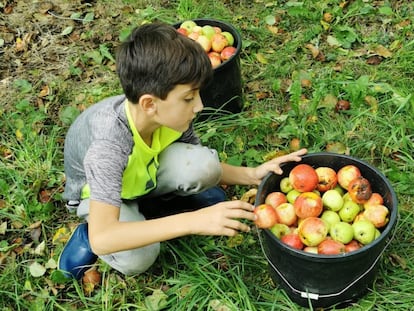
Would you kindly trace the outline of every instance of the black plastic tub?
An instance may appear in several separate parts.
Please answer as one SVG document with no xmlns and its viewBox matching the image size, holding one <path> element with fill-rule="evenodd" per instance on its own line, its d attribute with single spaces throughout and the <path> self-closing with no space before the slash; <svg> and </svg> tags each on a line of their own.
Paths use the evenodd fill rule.
<svg viewBox="0 0 414 311">
<path fill-rule="evenodd" d="M 233 46 L 236 48 L 236 52 L 231 58 L 224 62 L 214 69 L 214 76 L 212 82 L 205 88 L 200 93 L 204 106 L 208 108 L 200 114 L 200 119 L 204 119 L 210 115 L 216 116 L 229 113 L 236 113 L 241 112 L 243 105 L 243 99 L 242 84 L 240 62 L 240 53 L 242 45 L 242 39 L 240 34 L 234 26 L 226 22 L 218 20 L 205 18 L 207 19 L 192 19 L 197 25 L 202 26 L 209 25 L 219 27 L 224 31 L 230 32 L 234 38 L 234 42 Z M 178 28 L 182 21 L 174 25 L 174 27 Z"/>
<path fill-rule="evenodd" d="M 361 171 L 362 175 L 370 181 L 373 192 L 378 192 L 384 197 L 384 205 L 390 209 L 389 222 L 382 231 L 381 236 L 371 243 L 356 251 L 340 255 L 320 255 L 308 253 L 294 249 L 282 243 L 268 230 L 262 230 L 260 234 L 272 279 L 284 289 L 292 301 L 302 306 L 323 307 L 344 306 L 361 298 L 372 285 L 376 277 L 382 253 L 391 241 L 398 217 L 398 205 L 396 195 L 392 187 L 384 175 L 374 167 L 358 159 L 349 156 L 329 153 L 316 153 L 303 156 L 301 163 L 305 163 L 314 167 L 327 166 L 337 170 L 343 166 L 350 164 L 356 165 Z M 280 190 L 279 185 L 282 178 L 288 176 L 291 169 L 299 163 L 295 162 L 282 164 L 283 175 L 270 174 L 264 179 L 259 187 L 256 198 L 255 205 L 263 204 L 267 193 Z"/>
</svg>

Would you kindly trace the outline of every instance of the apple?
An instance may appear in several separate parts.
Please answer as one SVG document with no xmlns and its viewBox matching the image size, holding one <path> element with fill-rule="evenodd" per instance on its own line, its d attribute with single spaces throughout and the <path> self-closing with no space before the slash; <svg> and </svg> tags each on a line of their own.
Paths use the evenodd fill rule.
<svg viewBox="0 0 414 311">
<path fill-rule="evenodd" d="M 358 167 L 354 165 L 350 164 L 340 168 L 337 173 L 338 184 L 345 189 L 348 189 L 348 186 L 351 181 L 360 176 L 361 176 L 361 173 Z"/>
<path fill-rule="evenodd" d="M 354 239 L 361 243 L 362 244 L 366 245 L 370 243 L 375 239 L 376 229 L 375 227 L 370 221 L 366 220 L 358 220 L 352 224 L 353 229 L 354 233 Z"/>
<path fill-rule="evenodd" d="M 315 190 L 319 181 L 318 176 L 314 168 L 307 164 L 298 164 L 290 171 L 289 176 L 290 183 L 292 184 L 293 188 L 301 192 L 309 192 Z"/>
<path fill-rule="evenodd" d="M 287 225 L 280 223 L 275 223 L 270 229 L 270 230 L 276 237 L 280 239 L 282 236 L 292 231 L 291 230 Z"/>
<path fill-rule="evenodd" d="M 338 191 L 331 189 L 323 193 L 322 198 L 323 205 L 326 209 L 334 211 L 338 211 L 343 207 L 344 203 L 343 197 L 341 195 Z"/>
<path fill-rule="evenodd" d="M 222 31 L 222 29 L 221 28 L 217 26 L 213 26 L 213 28 L 216 34 L 217 33 L 221 33 Z"/>
<path fill-rule="evenodd" d="M 350 242 L 353 238 L 353 233 L 354 235 L 353 229 L 351 224 L 346 222 L 341 221 L 341 222 L 336 223 L 331 226 L 329 232 L 330 235 L 333 240 L 338 241 L 344 244 L 346 244 Z"/>
<path fill-rule="evenodd" d="M 276 215 L 277 215 L 278 223 L 285 224 L 288 226 L 291 226 L 296 223 L 297 219 L 297 215 L 296 215 L 294 206 L 290 203 L 283 203 L 275 207 Z"/>
<path fill-rule="evenodd" d="M 370 198 L 363 204 L 365 209 L 366 208 L 369 206 L 376 205 L 383 205 L 384 203 L 384 201 L 382 195 L 378 193 L 374 192 L 373 192 Z"/>
<path fill-rule="evenodd" d="M 365 178 L 363 176 L 359 176 L 351 181 L 349 184 L 347 189 L 349 194 L 353 201 L 360 204 L 365 203 L 371 197 L 372 193 L 370 182 Z"/>
<path fill-rule="evenodd" d="M 195 32 L 191 32 L 186 36 L 189 38 L 195 41 L 199 38 L 200 34 L 201 33 Z"/>
<path fill-rule="evenodd" d="M 323 210 L 323 205 L 322 200 L 320 196 L 313 192 L 302 192 L 296 199 L 293 204 L 294 206 L 296 215 L 300 218 L 315 217 L 319 216 Z"/>
<path fill-rule="evenodd" d="M 303 250 L 304 245 L 300 238 L 298 234 L 296 233 L 291 232 L 284 235 L 280 238 L 280 241 L 285 244 L 293 248 L 301 250 L 302 248 Z"/>
<path fill-rule="evenodd" d="M 345 252 L 348 253 L 354 251 L 355 251 L 361 248 L 361 246 L 358 241 L 357 241 L 353 239 L 349 243 L 345 244 Z"/>
<path fill-rule="evenodd" d="M 294 189 L 290 191 L 289 191 L 286 196 L 287 199 L 289 203 L 293 204 L 298 196 L 302 193 Z"/>
<path fill-rule="evenodd" d="M 289 180 L 289 177 L 285 177 L 281 179 L 280 184 L 280 191 L 286 194 L 292 190 L 293 190 L 293 186 L 291 184 Z"/>
<path fill-rule="evenodd" d="M 268 204 L 275 208 L 281 204 L 287 202 L 287 198 L 285 194 L 281 192 L 277 191 L 275 191 L 270 193 L 266 196 L 265 201 L 264 203 Z"/>
<path fill-rule="evenodd" d="M 208 55 L 209 58 L 213 68 L 214 68 L 218 67 L 221 63 L 221 58 L 219 53 L 212 51 L 213 52 L 209 52 Z"/>
<path fill-rule="evenodd" d="M 317 167 L 315 170 L 318 176 L 318 180 L 317 189 L 322 192 L 335 188 L 337 184 L 337 175 L 335 170 L 329 167 Z"/>
<path fill-rule="evenodd" d="M 217 33 L 212 36 L 211 41 L 212 46 L 212 50 L 219 53 L 227 46 L 228 46 L 228 42 L 225 36 L 224 37 L 221 33 Z"/>
<path fill-rule="evenodd" d="M 318 254 L 331 255 L 337 255 L 345 253 L 345 245 L 342 243 L 338 241 L 331 239 L 324 239 L 318 246 Z"/>
<path fill-rule="evenodd" d="M 339 185 L 338 184 L 332 189 L 338 191 L 343 197 L 345 193 L 345 192 L 343 188 Z"/>
<path fill-rule="evenodd" d="M 353 201 L 349 200 L 350 201 L 345 201 L 342 208 L 340 209 L 338 213 L 342 221 L 344 221 L 350 223 L 354 221 L 355 217 L 359 214 L 361 210 L 359 205 Z"/>
<path fill-rule="evenodd" d="M 316 246 L 323 241 L 327 237 L 328 231 L 328 227 L 324 220 L 317 217 L 309 217 L 300 222 L 298 229 L 298 233 L 301 240 L 306 246 Z"/>
<path fill-rule="evenodd" d="M 341 221 L 340 217 L 337 212 L 336 212 L 329 210 L 324 210 L 320 217 L 322 219 L 327 223 L 329 231 L 333 224 L 340 222 Z"/>
<path fill-rule="evenodd" d="M 381 233 L 381 231 L 377 228 L 376 227 L 374 240 L 380 237 Z"/>
<path fill-rule="evenodd" d="M 389 209 L 385 206 L 380 204 L 378 205 L 367 206 L 363 212 L 363 217 L 373 223 L 373 225 L 377 228 L 381 228 L 385 226 L 388 223 L 389 219 L 388 217 L 389 213 Z"/>
<path fill-rule="evenodd" d="M 188 34 L 188 30 L 185 28 L 184 28 L 181 27 L 177 29 L 177 32 L 185 36 L 189 35 Z"/>
<path fill-rule="evenodd" d="M 229 59 L 234 55 L 236 54 L 237 49 L 235 47 L 231 46 L 227 46 L 222 50 L 220 54 L 222 61 L 225 61 Z"/>
<path fill-rule="evenodd" d="M 230 32 L 226 31 L 222 31 L 221 33 L 227 40 L 229 46 L 233 46 L 234 44 L 234 38 L 232 34 Z"/>
<path fill-rule="evenodd" d="M 308 253 L 317 254 L 318 254 L 318 247 L 314 246 L 307 246 L 303 248 L 303 251 Z"/>
<path fill-rule="evenodd" d="M 270 228 L 277 222 L 277 217 L 276 213 L 274 209 L 271 205 L 265 204 L 261 204 L 257 206 L 256 206 L 254 210 L 254 214 L 256 215 L 256 219 L 254 222 L 257 226 L 257 227 L 265 229 Z"/>
<path fill-rule="evenodd" d="M 191 20 L 187 20 L 183 22 L 182 23 L 179 28 L 183 28 L 187 30 L 187 33 L 191 33 L 192 32 L 194 27 L 198 25 L 193 21 Z"/>
<path fill-rule="evenodd" d="M 205 52 L 209 52 L 211 49 L 211 41 L 206 37 L 208 36 L 203 35 L 199 35 L 199 36 L 196 40 L 203 48 Z"/>
<path fill-rule="evenodd" d="M 215 33 L 215 31 L 213 27 L 214 26 L 208 25 L 204 25 L 202 28 L 202 34 L 206 36 L 210 41 L 211 39 Z"/>
<path fill-rule="evenodd" d="M 199 33 L 201 36 L 202 31 L 202 27 L 198 25 L 195 25 L 192 30 L 192 32 Z"/>
</svg>

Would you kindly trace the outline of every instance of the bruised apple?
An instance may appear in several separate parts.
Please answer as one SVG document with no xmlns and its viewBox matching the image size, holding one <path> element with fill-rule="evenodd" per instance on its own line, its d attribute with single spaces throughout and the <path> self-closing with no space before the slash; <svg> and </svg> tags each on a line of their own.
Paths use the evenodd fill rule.
<svg viewBox="0 0 414 311">
<path fill-rule="evenodd" d="M 347 165 L 340 168 L 337 173 L 337 177 L 339 185 L 345 189 L 348 189 L 348 186 L 351 181 L 360 176 L 361 176 L 361 173 L 358 167 L 354 165 L 350 164 L 351 165 Z"/>
<path fill-rule="evenodd" d="M 323 210 L 323 205 L 321 197 L 317 194 L 313 192 L 302 192 L 296 199 L 293 204 L 294 206 L 296 215 L 300 218 L 315 217 L 319 216 Z"/>
<path fill-rule="evenodd" d="M 265 229 L 267 228 L 271 228 L 277 221 L 277 217 L 275 209 L 270 205 L 268 204 L 261 204 L 257 206 L 256 206 L 254 210 L 254 214 L 255 214 L 257 218 L 254 222 L 257 226 L 257 227 Z"/>
<path fill-rule="evenodd" d="M 345 245 L 342 243 L 338 241 L 331 239 L 324 239 L 318 246 L 318 254 L 331 255 L 336 255 L 345 253 Z"/>
<path fill-rule="evenodd" d="M 303 250 L 304 245 L 299 236 L 297 233 L 292 232 L 284 235 L 280 238 L 281 242 L 293 248 L 301 250 L 302 248 Z"/>
<path fill-rule="evenodd" d="M 327 237 L 328 231 L 328 227 L 324 220 L 317 217 L 309 217 L 300 222 L 298 229 L 298 233 L 301 240 L 304 245 L 308 246 L 316 246 L 323 241 Z"/>
<path fill-rule="evenodd" d="M 372 194 L 371 186 L 369 181 L 365 178 L 361 176 L 360 176 L 350 181 L 350 182 L 347 189 L 350 196 L 353 201 L 359 204 L 363 204 L 369 200 Z"/>
<path fill-rule="evenodd" d="M 384 203 L 384 201 L 382 195 L 378 193 L 374 192 L 368 200 L 363 204 L 364 206 L 364 208 L 366 208 L 370 206 L 377 205 L 383 205 Z"/>
<path fill-rule="evenodd" d="M 275 209 L 278 223 L 284 224 L 288 226 L 291 226 L 296 223 L 297 219 L 297 217 L 294 206 L 290 203 L 283 203 L 274 208 Z"/>
<path fill-rule="evenodd" d="M 301 192 L 309 192 L 315 190 L 319 181 L 318 176 L 314 168 L 307 164 L 298 164 L 290 171 L 289 176 L 289 180 L 293 188 Z"/>
<path fill-rule="evenodd" d="M 317 189 L 321 192 L 326 192 L 324 191 L 330 190 L 336 187 L 337 183 L 337 175 L 335 170 L 329 167 L 319 167 L 315 169 L 315 170 L 318 176 L 318 180 Z"/>
<path fill-rule="evenodd" d="M 389 216 L 389 211 L 387 207 L 383 205 L 374 205 L 366 207 L 363 213 L 363 217 L 367 220 L 368 220 L 377 228 L 381 228 L 385 226 L 388 222 L 389 221 L 388 214 Z"/>
<path fill-rule="evenodd" d="M 285 194 L 281 192 L 277 191 L 276 191 L 268 194 L 265 199 L 265 204 L 268 204 L 275 208 L 281 204 L 287 202 L 287 199 Z"/>
</svg>

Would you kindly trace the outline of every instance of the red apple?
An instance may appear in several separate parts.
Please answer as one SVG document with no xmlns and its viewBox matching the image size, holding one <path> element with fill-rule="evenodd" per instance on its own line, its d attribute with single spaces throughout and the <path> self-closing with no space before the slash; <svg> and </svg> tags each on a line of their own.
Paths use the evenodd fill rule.
<svg viewBox="0 0 414 311">
<path fill-rule="evenodd" d="M 374 205 L 366 207 L 363 213 L 363 217 L 367 220 L 368 220 L 377 228 L 381 228 L 385 226 L 388 222 L 389 221 L 388 214 L 389 216 L 389 211 L 387 207 L 383 205 Z"/>
<path fill-rule="evenodd" d="M 315 170 L 318 176 L 318 179 L 317 190 L 324 192 L 328 190 L 330 190 L 336 187 L 337 183 L 337 175 L 335 170 L 329 167 L 319 167 L 315 169 Z"/>
<path fill-rule="evenodd" d="M 318 246 L 318 254 L 331 255 L 336 255 L 345 253 L 345 245 L 342 243 L 338 241 L 331 239 L 325 239 L 325 240 L 321 242 Z"/>
<path fill-rule="evenodd" d="M 354 165 L 350 164 L 350 165 L 343 166 L 343 167 L 339 169 L 337 173 L 337 177 L 339 185 L 345 189 L 348 189 L 348 186 L 351 181 L 360 176 L 361 176 L 361 173 L 358 167 Z"/>
<path fill-rule="evenodd" d="M 323 210 L 323 205 L 322 200 L 320 196 L 313 192 L 302 192 L 296 199 L 293 204 L 294 206 L 296 215 L 300 218 L 315 217 L 319 216 Z"/>
<path fill-rule="evenodd" d="M 221 28 L 217 26 L 213 26 L 215 33 L 221 33 L 222 31 L 222 29 Z"/>
<path fill-rule="evenodd" d="M 177 32 L 185 36 L 189 35 L 188 34 L 188 30 L 185 28 L 184 28 L 181 27 L 177 29 Z"/>
<path fill-rule="evenodd" d="M 257 206 L 256 206 L 254 210 L 254 213 L 257 217 L 255 221 L 254 221 L 257 226 L 257 227 L 266 229 L 267 228 L 271 228 L 277 221 L 277 215 L 275 210 L 271 205 L 267 204 L 262 204 Z"/>
<path fill-rule="evenodd" d="M 345 251 L 346 253 L 358 250 L 358 249 L 362 247 L 361 246 L 358 241 L 354 240 L 350 241 L 349 243 L 345 244 Z"/>
<path fill-rule="evenodd" d="M 369 206 L 378 205 L 383 205 L 384 203 L 384 202 L 383 198 L 381 194 L 377 193 L 374 192 L 368 200 L 363 204 L 365 209 L 366 208 Z"/>
<path fill-rule="evenodd" d="M 206 37 L 208 36 L 203 35 L 199 35 L 197 39 L 196 40 L 203 48 L 205 52 L 209 52 L 211 49 L 211 41 Z"/>
<path fill-rule="evenodd" d="M 227 46 L 228 46 L 228 42 L 225 36 L 224 37 L 221 33 L 217 33 L 213 35 L 211 41 L 212 46 L 212 50 L 219 53 Z"/>
<path fill-rule="evenodd" d="M 362 204 L 366 202 L 371 197 L 372 193 L 370 182 L 365 178 L 361 176 L 360 176 L 350 181 L 350 182 L 347 189 L 350 196 L 353 201 L 359 204 Z"/>
<path fill-rule="evenodd" d="M 289 174 L 289 180 L 293 188 L 301 192 L 307 192 L 315 190 L 319 181 L 318 176 L 314 168 L 307 164 L 299 164 L 292 169 Z"/>
<path fill-rule="evenodd" d="M 237 49 L 235 47 L 231 46 L 227 46 L 222 50 L 220 54 L 222 61 L 225 61 L 229 59 L 234 55 L 236 54 Z"/>
<path fill-rule="evenodd" d="M 276 191 L 268 194 L 265 199 L 265 203 L 270 205 L 274 207 L 275 208 L 281 204 L 287 202 L 287 199 L 285 194 L 281 192 L 277 191 Z"/>
<path fill-rule="evenodd" d="M 304 245 L 301 240 L 298 234 L 296 233 L 291 232 L 284 235 L 280 238 L 281 242 L 293 248 L 301 250 L 302 248 L 303 250 Z"/>
<path fill-rule="evenodd" d="M 208 55 L 209 58 L 213 68 L 214 68 L 218 67 L 221 63 L 221 61 L 220 54 L 216 52 L 209 52 Z"/>
<path fill-rule="evenodd" d="M 302 242 L 307 246 L 316 246 L 323 241 L 327 237 L 328 231 L 328 227 L 324 220 L 317 217 L 309 217 L 302 220 L 299 225 L 298 229 L 298 233 L 300 237 Z"/>
<path fill-rule="evenodd" d="M 199 38 L 200 34 L 201 33 L 195 32 L 190 32 L 187 37 L 195 41 Z"/>
<path fill-rule="evenodd" d="M 285 224 L 289 226 L 291 226 L 296 223 L 297 219 L 297 215 L 296 215 L 294 206 L 290 203 L 283 203 L 279 205 L 275 208 L 275 210 L 277 215 L 278 223 Z"/>
</svg>

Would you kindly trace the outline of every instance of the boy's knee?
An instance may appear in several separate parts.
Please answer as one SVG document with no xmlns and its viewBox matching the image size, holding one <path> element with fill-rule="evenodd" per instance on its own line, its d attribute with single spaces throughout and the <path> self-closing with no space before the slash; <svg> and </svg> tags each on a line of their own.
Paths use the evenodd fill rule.
<svg viewBox="0 0 414 311">
<path fill-rule="evenodd" d="M 142 273 L 149 269 L 153 265 L 157 258 L 160 252 L 160 243 L 156 243 L 140 248 L 116 253 L 108 255 L 100 256 L 100 258 L 111 266 L 111 267 L 125 275 L 133 275 Z"/>
</svg>

